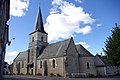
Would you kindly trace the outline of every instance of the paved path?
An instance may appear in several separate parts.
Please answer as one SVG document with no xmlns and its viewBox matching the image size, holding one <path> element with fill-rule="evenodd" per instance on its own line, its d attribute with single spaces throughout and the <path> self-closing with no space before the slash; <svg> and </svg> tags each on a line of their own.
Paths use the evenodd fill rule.
<svg viewBox="0 0 120 80">
<path fill-rule="evenodd" d="M 114 77 L 100 78 L 70 78 L 56 77 L 48 77 L 34 76 L 24 76 L 12 75 L 8 75 L 4 77 L 6 78 L 3 80 L 120 80 L 120 75 L 119 77 L 117 76 L 118 77 Z"/>
</svg>

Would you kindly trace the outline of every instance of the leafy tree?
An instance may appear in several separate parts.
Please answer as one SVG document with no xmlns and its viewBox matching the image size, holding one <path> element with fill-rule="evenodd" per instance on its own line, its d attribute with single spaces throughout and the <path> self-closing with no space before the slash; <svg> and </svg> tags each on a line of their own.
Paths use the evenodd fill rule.
<svg viewBox="0 0 120 80">
<path fill-rule="evenodd" d="M 107 59 L 110 64 L 114 66 L 120 66 L 120 26 L 116 24 L 115 23 L 115 28 L 114 26 L 112 31 L 111 29 L 112 35 L 107 38 L 105 44 L 105 49 L 103 49 L 107 56 Z"/>
</svg>

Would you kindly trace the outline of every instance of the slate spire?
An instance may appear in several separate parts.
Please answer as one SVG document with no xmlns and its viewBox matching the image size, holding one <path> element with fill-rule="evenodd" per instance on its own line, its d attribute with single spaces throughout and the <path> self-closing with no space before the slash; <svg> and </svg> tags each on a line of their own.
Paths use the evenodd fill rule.
<svg viewBox="0 0 120 80">
<path fill-rule="evenodd" d="M 38 31 L 44 33 L 46 33 L 44 30 L 43 22 L 42 17 L 40 6 L 39 6 L 37 15 L 35 24 L 34 29 L 34 31 Z"/>
</svg>

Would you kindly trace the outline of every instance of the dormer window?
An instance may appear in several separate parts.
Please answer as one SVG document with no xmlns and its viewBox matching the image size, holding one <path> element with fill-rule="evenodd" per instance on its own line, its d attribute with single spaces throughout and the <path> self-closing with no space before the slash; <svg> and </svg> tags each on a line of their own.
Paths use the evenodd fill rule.
<svg viewBox="0 0 120 80">
<path fill-rule="evenodd" d="M 34 37 L 32 37 L 32 42 L 34 42 Z"/>
</svg>

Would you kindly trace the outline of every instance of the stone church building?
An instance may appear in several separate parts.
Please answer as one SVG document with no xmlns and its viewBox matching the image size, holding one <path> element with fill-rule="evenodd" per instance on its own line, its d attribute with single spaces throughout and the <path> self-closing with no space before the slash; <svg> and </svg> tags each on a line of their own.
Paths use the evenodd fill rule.
<svg viewBox="0 0 120 80">
<path fill-rule="evenodd" d="M 50 76 L 61 76 L 65 77 L 70 76 L 76 74 L 82 75 L 85 76 L 95 76 L 99 73 L 96 68 L 95 61 L 95 56 L 94 56 L 81 45 L 79 44 L 77 45 L 76 46 L 72 37 L 63 41 L 58 42 L 50 44 L 49 44 L 47 40 L 48 36 L 48 34 L 49 33 L 45 32 L 43 25 L 42 16 L 40 8 L 39 7 L 38 12 L 36 19 L 36 22 L 34 27 L 34 31 L 29 34 L 29 43 L 28 50 L 24 51 L 25 52 L 20 52 L 14 60 L 13 63 L 13 74 L 17 74 L 18 75 L 22 74 L 27 75 L 33 75 Z"/>
</svg>

